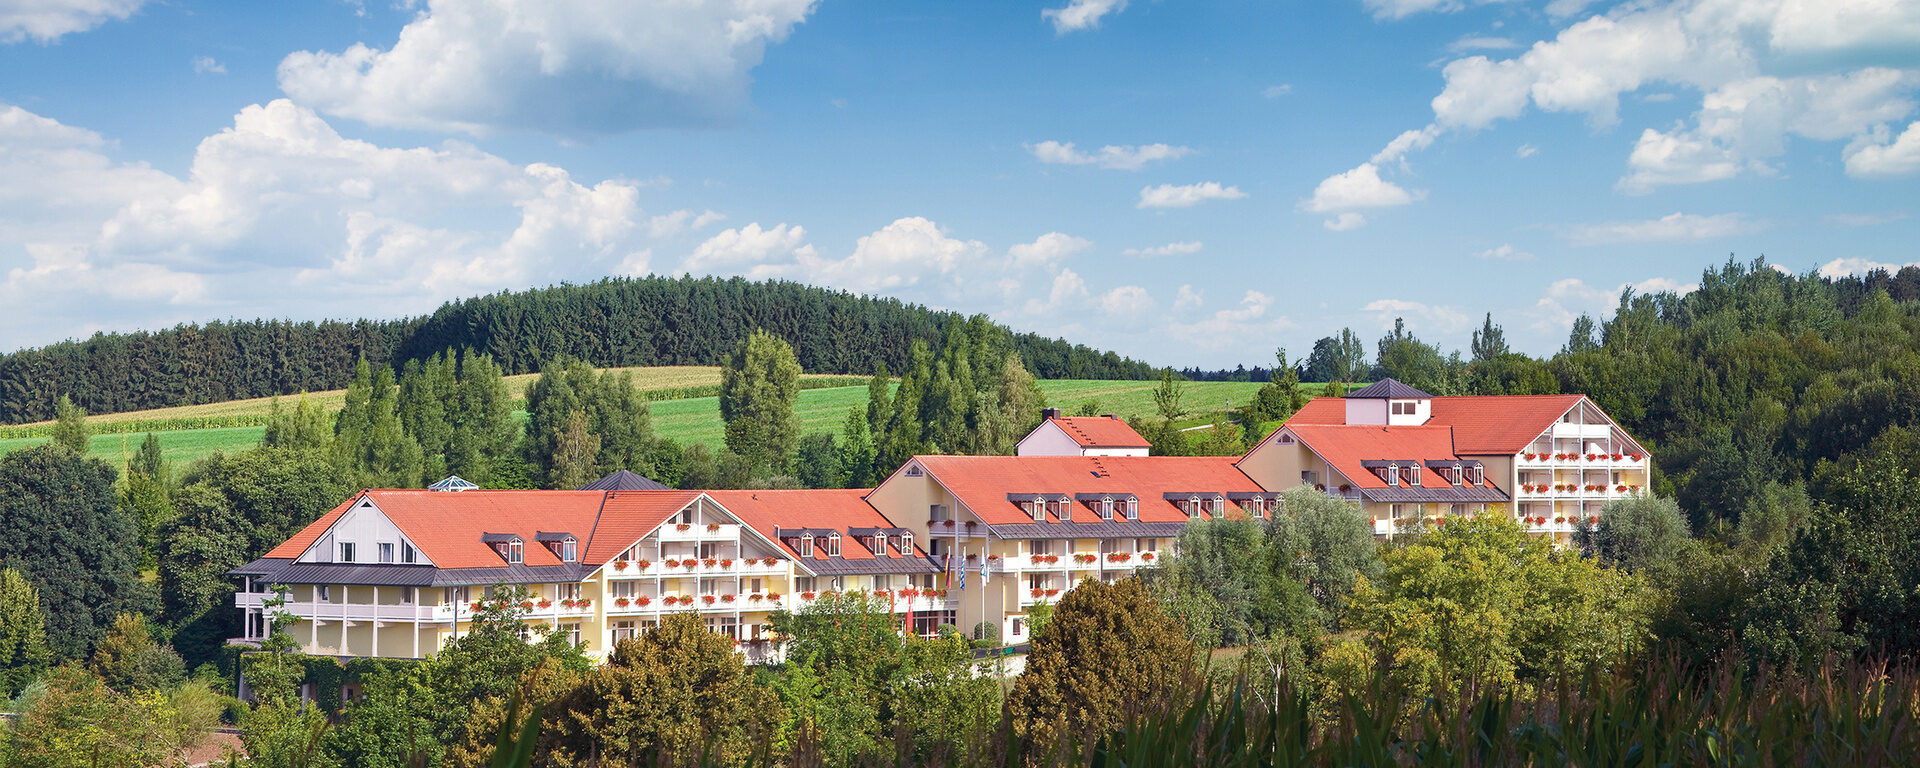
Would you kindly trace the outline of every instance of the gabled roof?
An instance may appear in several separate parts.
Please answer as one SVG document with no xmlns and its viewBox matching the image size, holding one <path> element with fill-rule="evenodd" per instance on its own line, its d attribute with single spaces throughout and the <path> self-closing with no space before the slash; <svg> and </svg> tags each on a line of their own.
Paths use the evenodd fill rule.
<svg viewBox="0 0 1920 768">
<path fill-rule="evenodd" d="M 442 569 L 497 567 L 507 565 L 493 548 L 481 540 L 487 534 L 515 534 L 530 542 L 542 530 L 591 531 L 608 493 L 593 491 L 539 491 L 475 490 L 453 493 L 419 490 L 373 490 L 364 491 L 267 553 L 266 558 L 296 559 L 349 509 L 367 499 L 436 566 Z M 524 565 L 532 567 L 566 565 L 544 546 L 528 546 L 523 549 Z"/>
<path fill-rule="evenodd" d="M 1095 456 L 1091 457 L 937 456 L 914 457 L 930 476 L 988 525 L 1031 524 L 1035 521 L 1008 495 L 1021 493 L 1077 496 L 1081 494 L 1111 494 L 1117 499 L 1129 494 L 1139 497 L 1139 522 L 1183 522 L 1189 517 L 1164 496 L 1168 494 L 1250 492 L 1263 490 L 1233 464 L 1238 457 L 1173 457 Z M 1092 522 L 1098 519 L 1091 508 L 1083 504 L 1074 511 L 1074 522 Z M 1060 522 L 1054 513 L 1046 513 L 1047 522 Z"/>
<path fill-rule="evenodd" d="M 1386 378 L 1345 395 L 1345 398 L 1356 399 L 1433 399 L 1432 395 L 1412 387 L 1392 378 Z"/>
<path fill-rule="evenodd" d="M 605 497 L 604 506 L 592 527 L 585 550 L 581 555 L 583 562 L 598 565 L 611 561 L 627 548 L 702 496 L 699 491 L 658 490 L 634 491 L 546 492 L 551 493 L 588 493 Z"/>
<path fill-rule="evenodd" d="M 851 573 L 878 572 L 892 573 L 926 571 L 933 568 L 919 542 L 915 542 L 909 556 L 898 555 L 897 541 L 891 541 L 886 555 L 878 556 L 861 542 L 858 532 L 900 528 L 864 500 L 869 489 L 816 489 L 812 490 L 720 490 L 707 492 L 709 496 L 754 530 L 775 543 L 785 555 L 814 572 Z M 777 535 L 783 529 L 790 531 L 797 529 L 830 530 L 841 534 L 840 557 L 827 556 L 825 542 L 816 542 L 813 557 L 803 557 Z"/>
<path fill-rule="evenodd" d="M 1452 396 L 1432 398 L 1430 416 L 1425 426 L 1448 426 L 1454 429 L 1454 446 L 1459 455 L 1509 455 L 1521 452 L 1584 398 L 1577 395 L 1558 395 Z M 1346 424 L 1345 402 L 1341 398 L 1321 397 L 1313 399 L 1285 422 L 1289 426 Z"/>
<path fill-rule="evenodd" d="M 1451 428 L 1442 426 L 1316 425 L 1296 425 L 1289 423 L 1285 428 L 1359 489 L 1388 488 L 1388 484 L 1365 466 L 1375 460 L 1406 462 L 1420 467 L 1422 486 L 1430 488 L 1452 487 L 1450 481 L 1423 465 L 1425 461 L 1455 456 Z"/>
<path fill-rule="evenodd" d="M 1150 442 L 1123 420 L 1112 416 L 1092 417 L 1054 417 L 1046 421 L 1058 427 L 1083 448 L 1151 448 Z"/>
<path fill-rule="evenodd" d="M 659 482 L 624 469 L 621 469 L 599 479 L 580 487 L 579 490 L 597 490 L 628 491 L 651 490 L 671 490 L 671 488 Z"/>
</svg>

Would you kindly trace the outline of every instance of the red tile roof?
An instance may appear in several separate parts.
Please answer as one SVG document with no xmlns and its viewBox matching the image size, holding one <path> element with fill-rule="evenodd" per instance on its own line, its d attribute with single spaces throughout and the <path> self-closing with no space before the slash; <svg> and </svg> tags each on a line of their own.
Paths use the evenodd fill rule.
<svg viewBox="0 0 1920 768">
<path fill-rule="evenodd" d="M 1060 428 L 1080 446 L 1091 448 L 1149 448 L 1151 443 L 1124 420 L 1105 416 L 1093 417 L 1055 417 L 1049 420 Z"/>
<path fill-rule="evenodd" d="M 1507 396 L 1457 396 L 1432 398 L 1431 414 L 1426 426 L 1448 426 L 1453 428 L 1455 449 L 1462 455 L 1508 455 L 1519 453 L 1582 399 L 1582 395 L 1511 395 Z M 1286 425 L 1345 425 L 1345 402 L 1342 398 L 1316 397 L 1286 421 Z"/>
<path fill-rule="evenodd" d="M 445 492 L 418 490 L 368 490 L 332 511 L 268 553 L 267 558 L 296 558 L 319 538 L 350 507 L 366 497 L 438 568 L 498 567 L 507 565 L 491 546 L 481 541 L 483 534 L 516 534 L 524 540 L 523 561 L 528 566 L 563 565 L 558 557 L 534 539 L 538 532 L 570 533 L 580 541 L 581 562 L 596 565 L 604 563 L 699 496 L 698 492 L 508 491 L 484 490 Z"/>
<path fill-rule="evenodd" d="M 1389 485 L 1372 471 L 1362 465 L 1363 461 L 1423 461 L 1455 458 L 1453 429 L 1442 426 L 1314 425 L 1289 423 L 1287 427 L 1298 439 L 1356 486 L 1362 488 L 1383 488 Z M 1423 465 L 1420 470 L 1422 485 L 1435 488 L 1450 486 L 1450 481 Z"/>
<path fill-rule="evenodd" d="M 1009 493 L 1062 494 L 1096 493 L 1133 494 L 1139 498 L 1139 520 L 1147 522 L 1181 522 L 1189 517 L 1162 496 L 1167 492 L 1202 493 L 1258 492 L 1264 490 L 1233 465 L 1238 457 L 1111 457 L 916 456 L 928 474 L 984 522 L 991 525 L 1031 523 L 1035 520 L 1007 497 Z M 1079 513 L 1094 514 L 1083 506 L 1076 511 L 1076 523 L 1098 518 L 1078 518 Z M 1049 512 L 1048 521 L 1059 521 Z"/>
<path fill-rule="evenodd" d="M 805 560 L 777 537 L 776 530 L 801 528 L 832 529 L 843 533 L 840 560 L 873 560 L 876 555 L 848 532 L 854 528 L 889 528 L 902 527 L 885 517 L 865 500 L 868 489 L 822 490 L 735 490 L 709 491 L 708 495 L 763 536 L 775 542 L 787 556 L 798 561 Z M 829 560 L 824 544 L 816 542 L 814 560 Z M 888 557 L 898 557 L 897 550 L 890 547 Z M 925 555 L 916 543 L 914 554 Z"/>
</svg>

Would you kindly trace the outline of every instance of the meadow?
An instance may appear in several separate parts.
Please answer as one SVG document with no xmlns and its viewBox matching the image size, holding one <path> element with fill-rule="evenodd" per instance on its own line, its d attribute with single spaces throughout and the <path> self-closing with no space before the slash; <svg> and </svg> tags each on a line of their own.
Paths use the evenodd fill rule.
<svg viewBox="0 0 1920 768">
<path fill-rule="evenodd" d="M 88 417 L 94 431 L 89 454 L 119 466 L 149 431 L 158 436 L 165 459 L 180 466 L 216 452 L 243 450 L 260 442 L 272 397 Z M 724 425 L 719 416 L 717 392 L 720 380 L 719 367 L 649 367 L 625 369 L 635 373 L 637 389 L 649 396 L 655 434 L 686 444 L 703 444 L 717 450 L 723 446 Z M 1153 381 L 1044 380 L 1039 383 L 1049 404 L 1070 413 L 1089 403 L 1100 413 L 1112 413 L 1125 417 L 1154 414 Z M 848 385 L 859 377 L 805 374 L 795 411 L 802 433 L 825 432 L 840 434 L 850 408 L 865 406 L 867 391 L 864 384 Z M 1190 413 L 1178 422 L 1183 426 L 1202 425 L 1222 416 L 1230 404 L 1245 405 L 1261 385 L 1247 382 L 1188 382 L 1183 404 Z M 49 422 L 0 428 L 0 454 L 46 441 Z M 344 401 L 344 389 L 282 398 L 284 407 L 305 396 L 327 410 L 337 410 Z M 507 376 L 508 387 L 521 396 L 537 375 Z"/>
</svg>

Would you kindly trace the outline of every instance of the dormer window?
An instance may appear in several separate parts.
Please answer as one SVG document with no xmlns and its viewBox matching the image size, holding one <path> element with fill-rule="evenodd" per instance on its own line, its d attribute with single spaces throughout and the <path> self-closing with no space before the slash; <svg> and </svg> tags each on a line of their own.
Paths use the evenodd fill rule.
<svg viewBox="0 0 1920 768">
<path fill-rule="evenodd" d="M 828 557 L 836 557 L 840 556 L 840 551 L 841 537 L 839 533 L 835 532 L 828 537 L 827 550 Z"/>
<path fill-rule="evenodd" d="M 407 564 L 415 564 L 418 560 L 418 556 L 416 548 L 408 542 L 401 542 L 401 562 Z"/>
<path fill-rule="evenodd" d="M 1074 501 L 1062 499 L 1058 503 L 1060 518 L 1062 522 L 1071 522 L 1072 518 L 1072 509 Z"/>
<path fill-rule="evenodd" d="M 1422 485 L 1422 474 L 1419 466 L 1417 464 L 1408 466 L 1408 484 L 1413 487 L 1418 487 Z"/>
<path fill-rule="evenodd" d="M 1185 510 L 1190 517 L 1198 517 L 1201 512 L 1201 502 L 1199 497 L 1193 496 L 1188 499 L 1186 508 Z"/>
<path fill-rule="evenodd" d="M 881 556 L 887 555 L 887 544 L 888 536 L 884 533 L 878 533 L 874 536 L 875 546 L 873 549 L 874 554 Z"/>
<path fill-rule="evenodd" d="M 814 556 L 813 536 L 810 534 L 800 537 L 800 545 L 799 552 L 802 557 L 810 558 Z"/>
<path fill-rule="evenodd" d="M 924 472 L 920 466 L 916 464 L 914 465 L 910 465 L 903 473 L 905 477 L 920 477 L 924 476 Z"/>
<path fill-rule="evenodd" d="M 516 539 L 507 543 L 506 548 L 506 559 L 509 564 L 519 564 L 523 562 L 523 544 L 520 540 Z"/>
<path fill-rule="evenodd" d="M 1100 503 L 1100 515 L 1103 520 L 1109 521 L 1113 520 L 1113 500 L 1109 497 L 1104 497 Z"/>
<path fill-rule="evenodd" d="M 1044 503 L 1039 501 L 1029 502 L 1032 519 L 1036 522 L 1045 522 L 1045 510 Z"/>
<path fill-rule="evenodd" d="M 913 552 L 912 534 L 908 532 L 900 534 L 897 545 L 899 553 L 903 556 L 911 556 Z"/>
<path fill-rule="evenodd" d="M 1470 478 L 1473 485 L 1484 485 L 1484 466 L 1475 464 L 1470 470 Z"/>
<path fill-rule="evenodd" d="M 1251 513 L 1253 517 L 1258 518 L 1264 517 L 1264 502 L 1261 497 L 1256 496 L 1251 499 L 1251 503 L 1247 508 Z"/>
<path fill-rule="evenodd" d="M 561 559 L 565 562 L 571 563 L 577 561 L 577 543 L 576 539 L 569 537 L 561 542 Z"/>
<path fill-rule="evenodd" d="M 1399 484 L 1399 467 L 1396 463 L 1388 465 L 1386 477 L 1384 478 L 1389 486 L 1397 487 Z"/>
<path fill-rule="evenodd" d="M 1129 520 L 1138 520 L 1138 499 L 1130 496 L 1126 501 L 1126 518 Z"/>
</svg>

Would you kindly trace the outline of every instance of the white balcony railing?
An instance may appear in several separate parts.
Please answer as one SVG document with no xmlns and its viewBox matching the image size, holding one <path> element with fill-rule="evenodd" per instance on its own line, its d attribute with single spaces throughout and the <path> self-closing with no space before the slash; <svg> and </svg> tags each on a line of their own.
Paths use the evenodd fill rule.
<svg viewBox="0 0 1920 768">
<path fill-rule="evenodd" d="M 733 558 L 729 557 L 697 558 L 665 558 L 657 560 L 620 561 L 608 563 L 604 572 L 613 579 L 629 578 L 740 575 L 746 576 L 781 575 L 787 573 L 787 562 L 778 558 Z"/>
<path fill-rule="evenodd" d="M 670 523 L 662 526 L 659 530 L 660 540 L 665 541 L 697 541 L 720 540 L 737 540 L 739 536 L 739 524 L 680 524 Z"/>
</svg>

